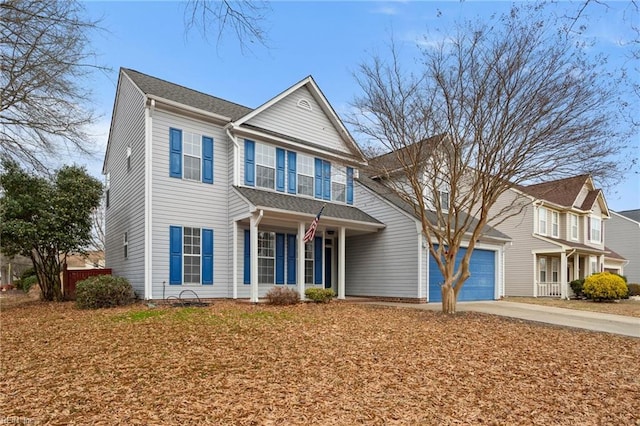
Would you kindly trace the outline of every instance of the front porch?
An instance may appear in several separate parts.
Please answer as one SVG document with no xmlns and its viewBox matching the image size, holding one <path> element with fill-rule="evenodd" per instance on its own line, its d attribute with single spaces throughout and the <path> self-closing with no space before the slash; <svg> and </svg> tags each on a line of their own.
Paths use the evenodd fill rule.
<svg viewBox="0 0 640 426">
<path fill-rule="evenodd" d="M 604 271 L 604 253 L 598 250 L 584 251 L 580 251 L 573 249 L 567 253 L 566 251 L 556 252 L 551 251 L 534 253 L 534 297 L 550 297 L 566 299 L 574 295 L 569 285 L 571 281 L 584 278 L 594 273 Z"/>
</svg>

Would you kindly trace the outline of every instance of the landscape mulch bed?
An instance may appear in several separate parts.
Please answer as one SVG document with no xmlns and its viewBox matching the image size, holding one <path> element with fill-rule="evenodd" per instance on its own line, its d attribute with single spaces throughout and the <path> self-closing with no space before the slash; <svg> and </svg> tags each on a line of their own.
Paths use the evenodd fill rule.
<svg viewBox="0 0 640 426">
<path fill-rule="evenodd" d="M 483 424 L 637 425 L 640 419 L 640 339 L 549 326 L 469 312 L 449 316 L 435 312 L 341 303 L 323 305 L 305 304 L 290 307 L 217 302 L 207 307 L 150 307 L 140 304 L 124 308 L 92 311 L 77 310 L 72 303 L 53 304 L 39 303 L 3 308 L 1 314 L 0 420 L 36 424 L 222 424 L 240 425 L 309 424 L 325 425 L 384 424 L 434 425 Z"/>
</svg>

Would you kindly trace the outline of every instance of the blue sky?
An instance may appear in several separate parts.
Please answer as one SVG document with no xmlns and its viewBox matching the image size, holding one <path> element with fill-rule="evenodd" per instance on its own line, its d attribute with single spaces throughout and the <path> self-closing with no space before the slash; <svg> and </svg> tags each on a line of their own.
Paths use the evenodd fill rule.
<svg viewBox="0 0 640 426">
<path fill-rule="evenodd" d="M 107 138 L 119 67 L 127 67 L 250 107 L 258 106 L 308 75 L 313 75 L 331 104 L 343 118 L 350 109 L 350 103 L 359 92 L 353 76 L 359 65 L 374 52 L 383 53 L 392 35 L 400 45 L 403 58 L 411 62 L 418 52 L 417 45 L 428 29 L 445 28 L 455 19 L 488 16 L 492 13 L 508 10 L 510 2 L 429 2 L 383 2 L 310 2 L 306 1 L 292 2 L 274 1 L 264 26 L 268 33 L 268 49 L 258 45 L 243 54 L 232 34 L 227 34 L 217 46 L 215 36 L 207 43 L 196 30 L 186 35 L 183 24 L 184 2 L 139 2 L 86 2 L 87 11 L 92 18 L 102 18 L 102 25 L 106 30 L 93 36 L 93 47 L 98 53 L 97 62 L 113 68 L 112 72 L 96 75 L 92 83 L 96 112 L 102 117 L 92 131 L 96 136 L 98 154 L 92 159 L 72 157 L 77 163 L 86 164 L 92 174 L 99 176 Z M 630 22 L 640 25 L 638 14 L 632 15 L 628 2 L 616 2 L 604 6 L 596 5 L 586 11 L 590 26 L 589 36 L 598 38 L 598 48 L 608 52 L 614 63 L 625 59 L 626 50 L 619 45 L 630 38 Z M 640 209 L 640 180 L 637 172 L 606 192 L 609 207 L 615 210 Z M 560 3 L 558 7 L 575 7 L 576 3 Z M 640 151 L 640 140 L 635 139 L 635 152 Z M 640 117 L 640 106 L 636 106 Z"/>
</svg>

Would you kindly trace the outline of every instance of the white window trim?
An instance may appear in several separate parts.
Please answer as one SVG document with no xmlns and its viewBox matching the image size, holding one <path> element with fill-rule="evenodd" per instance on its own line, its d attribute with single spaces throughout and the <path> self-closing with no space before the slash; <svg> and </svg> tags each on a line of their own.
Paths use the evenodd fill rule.
<svg viewBox="0 0 640 426">
<path fill-rule="evenodd" d="M 258 261 L 258 268 L 258 284 L 275 284 L 276 268 L 276 233 L 268 231 L 259 231 L 258 238 L 258 244 L 259 244 L 261 234 L 267 234 L 271 236 L 271 240 L 273 244 L 273 256 L 265 256 L 260 254 L 258 245 Z M 271 259 L 273 262 L 272 274 L 273 278 L 272 282 L 265 282 L 260 279 L 260 259 Z"/>
<path fill-rule="evenodd" d="M 315 178 L 315 173 L 314 169 L 315 165 L 315 161 L 314 157 L 298 153 L 296 153 L 296 190 L 296 194 L 305 197 L 314 198 Z M 310 177 L 312 182 L 311 186 L 311 190 L 310 194 L 304 194 L 300 192 L 300 176 Z M 311 175 L 308 171 L 303 172 L 301 166 L 303 158 L 310 160 L 311 168 Z"/>
<path fill-rule="evenodd" d="M 552 237 L 560 238 L 559 237 L 560 232 L 560 228 L 559 221 L 560 223 L 559 213 L 555 211 L 551 211 L 551 233 Z"/>
<path fill-rule="evenodd" d="M 548 217 L 547 212 L 548 210 L 544 207 L 538 207 L 538 215 L 537 226 L 538 234 L 547 236 L 548 224 Z M 542 213 L 544 213 L 544 230 L 541 229 L 541 218 L 543 217 Z"/>
<path fill-rule="evenodd" d="M 187 227 L 182 227 L 182 284 L 189 286 L 195 286 L 202 285 L 202 228 L 196 227 Z M 199 232 L 200 247 L 198 255 L 191 254 L 187 254 L 185 250 L 185 240 L 186 234 L 185 229 L 197 229 Z M 187 282 L 185 279 L 185 257 L 196 257 L 200 258 L 199 268 L 199 272 L 198 274 L 199 278 L 199 282 Z"/>
<path fill-rule="evenodd" d="M 578 241 L 579 239 L 579 220 L 578 216 L 572 213 L 570 214 L 569 215 L 569 239 L 573 241 Z M 574 227 L 573 220 L 575 220 L 575 238 L 573 234 Z"/>
<path fill-rule="evenodd" d="M 128 231 L 125 231 L 123 235 L 123 251 L 124 259 L 128 259 L 129 256 L 127 255 L 129 254 L 128 247 Z"/>
<path fill-rule="evenodd" d="M 183 180 L 198 182 L 202 181 L 202 135 L 197 133 L 183 130 L 182 135 L 182 176 Z M 199 169 L 198 178 L 187 178 L 185 170 L 186 164 L 185 157 L 198 158 Z M 199 149 L 197 150 L 197 154 L 188 154 L 185 149 L 187 142 L 187 136 L 191 137 L 190 145 L 194 145 L 192 141 L 193 141 L 194 136 L 198 142 Z"/>
<path fill-rule="evenodd" d="M 594 216 L 591 216 L 590 223 L 590 241 L 593 243 L 601 243 L 602 227 L 602 219 L 598 217 Z M 598 239 L 594 238 L 594 225 L 596 222 L 599 224 L 598 233 Z"/>
<path fill-rule="evenodd" d="M 543 283 L 547 283 L 548 281 L 548 269 L 546 259 L 545 257 L 540 257 L 538 260 L 538 278 L 539 282 Z M 542 272 L 546 273 L 545 274 L 545 280 L 543 281 L 541 280 Z M 544 263 L 544 267 L 543 269 L 543 265 Z"/>
</svg>

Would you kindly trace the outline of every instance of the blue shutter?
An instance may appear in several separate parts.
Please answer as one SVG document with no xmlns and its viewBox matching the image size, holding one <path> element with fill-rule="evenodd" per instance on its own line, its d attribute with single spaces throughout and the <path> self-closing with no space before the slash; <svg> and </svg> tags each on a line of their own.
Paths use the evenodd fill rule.
<svg viewBox="0 0 640 426">
<path fill-rule="evenodd" d="M 296 262 L 297 256 L 296 245 L 297 241 L 296 235 L 288 234 L 287 237 L 287 284 L 296 284 L 297 279 L 296 274 L 296 268 L 297 264 Z"/>
<path fill-rule="evenodd" d="M 323 160 L 316 158 L 315 161 L 315 198 L 322 198 L 323 190 L 322 191 L 323 185 L 323 178 L 322 180 L 323 172 Z"/>
<path fill-rule="evenodd" d="M 178 285 L 182 284 L 182 228 L 177 226 L 170 226 L 170 285 Z"/>
<path fill-rule="evenodd" d="M 288 151 L 287 153 L 288 159 L 287 157 L 288 165 L 288 192 L 291 194 L 297 194 L 297 156 L 296 152 Z"/>
<path fill-rule="evenodd" d="M 170 177 L 178 178 L 182 178 L 182 131 L 178 129 L 170 128 Z"/>
<path fill-rule="evenodd" d="M 213 285 L 213 241 L 214 237 L 212 229 L 202 229 L 202 238 L 201 242 L 202 246 L 202 285 Z"/>
<path fill-rule="evenodd" d="M 323 241 L 322 237 L 315 236 L 314 241 L 314 284 L 322 284 L 322 277 L 323 267 L 322 263 L 323 247 Z"/>
<path fill-rule="evenodd" d="M 331 163 L 327 161 L 323 161 L 323 196 L 324 200 L 331 200 Z"/>
<path fill-rule="evenodd" d="M 353 204 L 354 198 L 354 181 L 353 183 L 354 172 L 353 168 L 347 166 L 346 171 L 346 200 L 347 204 Z"/>
<path fill-rule="evenodd" d="M 255 186 L 255 142 L 250 140 L 245 140 L 245 184 L 249 186 Z"/>
<path fill-rule="evenodd" d="M 213 182 L 213 138 L 204 136 L 202 138 L 202 182 L 212 184 Z"/>
<path fill-rule="evenodd" d="M 250 238 L 250 231 L 245 229 L 244 238 L 244 284 L 250 284 L 251 278 L 250 270 L 251 262 Z"/>
<path fill-rule="evenodd" d="M 275 244 L 276 248 L 275 261 L 276 266 L 275 271 L 275 284 L 284 284 L 285 280 L 285 271 L 284 267 L 285 261 L 285 235 L 278 233 L 276 235 Z"/>
<path fill-rule="evenodd" d="M 276 148 L 276 190 L 281 192 L 285 192 L 285 150 L 281 148 Z"/>
</svg>

